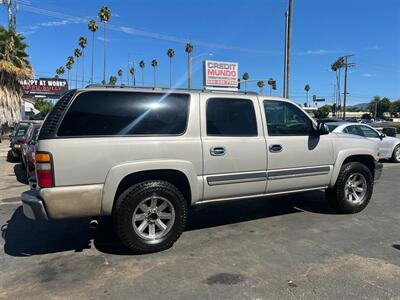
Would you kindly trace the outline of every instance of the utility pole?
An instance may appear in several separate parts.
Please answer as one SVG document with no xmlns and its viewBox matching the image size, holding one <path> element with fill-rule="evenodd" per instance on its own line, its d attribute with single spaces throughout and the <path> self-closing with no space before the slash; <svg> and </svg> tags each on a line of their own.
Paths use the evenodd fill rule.
<svg viewBox="0 0 400 300">
<path fill-rule="evenodd" d="M 292 26 L 293 4 L 293 0 L 289 0 L 289 5 L 288 9 L 285 13 L 285 40 L 284 63 L 284 78 L 283 97 L 285 98 L 289 98 L 289 94 L 290 74 L 290 66 L 291 46 Z"/>
<path fill-rule="evenodd" d="M 349 67 L 353 67 L 356 65 L 353 63 L 348 63 L 348 58 L 354 55 L 346 55 L 345 57 L 344 55 L 345 65 L 345 70 L 344 87 L 344 95 L 343 112 L 343 120 L 345 120 L 346 116 L 346 109 L 347 93 L 348 95 L 347 88 L 347 79 L 348 69 Z"/>
</svg>

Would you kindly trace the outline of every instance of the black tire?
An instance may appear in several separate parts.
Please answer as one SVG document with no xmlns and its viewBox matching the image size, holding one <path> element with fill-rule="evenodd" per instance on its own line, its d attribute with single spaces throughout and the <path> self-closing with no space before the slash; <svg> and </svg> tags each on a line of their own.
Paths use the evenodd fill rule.
<svg viewBox="0 0 400 300">
<path fill-rule="evenodd" d="M 185 199 L 180 190 L 168 182 L 159 180 L 151 180 L 136 184 L 125 191 L 119 196 L 113 211 L 113 221 L 115 231 L 122 243 L 134 253 L 141 254 L 156 252 L 164 250 L 172 246 L 180 236 L 184 230 L 187 222 L 188 208 Z M 173 207 L 174 211 L 174 221 L 169 230 L 165 235 L 157 239 L 148 240 L 142 237 L 135 231 L 133 223 L 133 215 L 139 204 L 146 199 L 154 196 L 163 198 L 168 200 Z"/>
<path fill-rule="evenodd" d="M 351 162 L 343 165 L 338 176 L 335 186 L 331 189 L 326 189 L 326 196 L 331 206 L 335 209 L 341 213 L 350 214 L 359 212 L 363 210 L 368 204 L 372 195 L 374 182 L 373 177 L 370 170 L 363 164 L 358 162 Z M 364 195 L 360 199 L 359 201 L 351 201 L 347 199 L 345 190 L 346 188 L 346 184 L 351 176 L 353 176 L 356 174 L 360 174 L 365 180 L 365 186 L 366 190 Z"/>
<path fill-rule="evenodd" d="M 398 145 L 394 148 L 391 159 L 391 161 L 395 163 L 400 163 L 400 157 L 398 153 L 400 152 L 400 144 Z"/>
</svg>

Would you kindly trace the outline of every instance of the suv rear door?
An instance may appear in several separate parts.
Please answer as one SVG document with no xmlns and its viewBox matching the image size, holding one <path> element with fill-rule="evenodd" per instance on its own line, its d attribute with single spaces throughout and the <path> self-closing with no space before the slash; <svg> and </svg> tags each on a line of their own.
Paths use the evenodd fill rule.
<svg viewBox="0 0 400 300">
<path fill-rule="evenodd" d="M 204 200 L 252 195 L 265 193 L 266 179 L 266 147 L 259 106 L 256 97 L 245 95 L 214 95 L 200 94 L 201 100 L 201 133 L 204 162 L 203 172 L 204 188 Z"/>
</svg>

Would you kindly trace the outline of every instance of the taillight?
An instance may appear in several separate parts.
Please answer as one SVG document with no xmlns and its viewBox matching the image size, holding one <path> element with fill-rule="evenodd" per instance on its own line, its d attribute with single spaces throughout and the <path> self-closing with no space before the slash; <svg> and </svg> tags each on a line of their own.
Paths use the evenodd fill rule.
<svg viewBox="0 0 400 300">
<path fill-rule="evenodd" d="M 47 152 L 36 152 L 35 156 L 36 166 L 37 183 L 39 187 L 44 188 L 54 187 L 54 182 L 53 163 L 51 154 Z"/>
</svg>

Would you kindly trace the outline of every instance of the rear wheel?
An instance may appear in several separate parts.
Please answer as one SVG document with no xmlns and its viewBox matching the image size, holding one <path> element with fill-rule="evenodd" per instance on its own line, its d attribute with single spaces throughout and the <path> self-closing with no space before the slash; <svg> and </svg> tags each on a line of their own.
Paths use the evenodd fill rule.
<svg viewBox="0 0 400 300">
<path fill-rule="evenodd" d="M 114 228 L 122 243 L 135 253 L 150 253 L 164 250 L 172 246 L 182 233 L 186 224 L 188 207 L 181 191 L 168 182 L 157 180 L 143 182 L 135 185 L 123 192 L 117 201 L 113 214 Z"/>
<path fill-rule="evenodd" d="M 373 177 L 369 169 L 364 165 L 358 162 L 351 162 L 343 165 L 340 172 L 335 185 L 333 188 L 326 191 L 326 195 L 331 205 L 342 213 L 356 213 L 362 211 L 368 204 L 372 195 L 373 189 Z"/>
<path fill-rule="evenodd" d="M 400 163 L 400 144 L 398 145 L 394 148 L 392 155 L 391 160 L 391 161 L 396 163 Z"/>
</svg>

